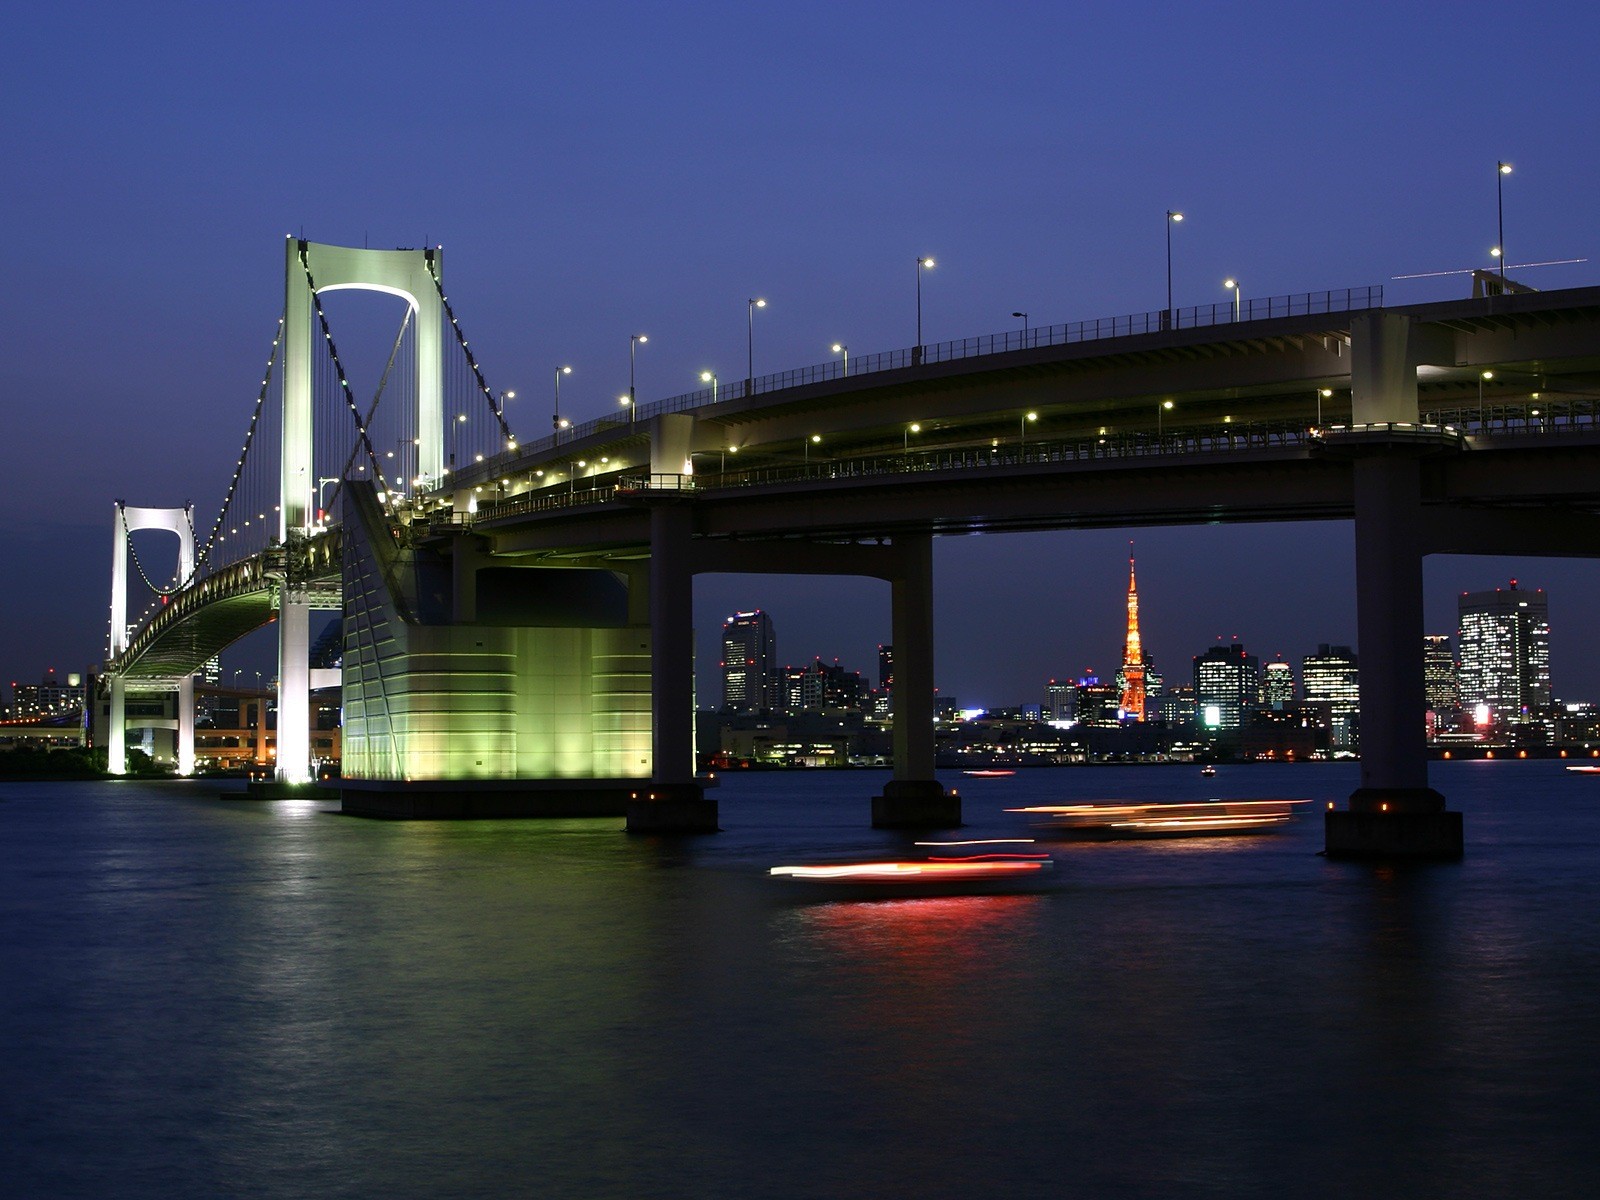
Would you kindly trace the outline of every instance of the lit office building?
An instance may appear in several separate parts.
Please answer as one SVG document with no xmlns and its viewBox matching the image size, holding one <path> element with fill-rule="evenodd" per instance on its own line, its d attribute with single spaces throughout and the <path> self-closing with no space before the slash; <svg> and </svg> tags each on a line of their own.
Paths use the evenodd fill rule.
<svg viewBox="0 0 1600 1200">
<path fill-rule="evenodd" d="M 1425 635 L 1424 640 L 1424 679 L 1426 707 L 1432 716 L 1432 729 L 1442 728 L 1449 716 L 1460 708 L 1460 689 L 1458 673 L 1449 635 Z"/>
<path fill-rule="evenodd" d="M 1521 591 L 1513 578 L 1507 589 L 1462 594 L 1458 601 L 1460 658 L 1459 677 L 1460 703 L 1480 724 L 1516 722 L 1537 715 L 1552 705 L 1547 594 L 1543 590 Z"/>
<path fill-rule="evenodd" d="M 1206 730 L 1235 730 L 1241 727 L 1246 707 L 1255 703 L 1259 692 L 1260 666 L 1258 657 L 1246 653 L 1242 645 L 1236 642 L 1225 646 L 1213 646 L 1202 655 L 1194 657 L 1194 684 L 1197 725 Z"/>
<path fill-rule="evenodd" d="M 1309 703 L 1327 703 L 1330 715 L 1330 744 L 1334 750 L 1354 750 L 1359 742 L 1359 723 L 1360 701 L 1358 659 L 1350 646 L 1319 644 L 1317 652 L 1302 659 L 1302 679 L 1305 700 Z"/>
<path fill-rule="evenodd" d="M 1067 721 L 1075 719 L 1077 713 L 1075 681 L 1051 679 L 1047 684 L 1045 710 L 1048 720 Z"/>
<path fill-rule="evenodd" d="M 1194 688 L 1186 685 L 1178 685 L 1161 695 L 1158 706 L 1161 721 L 1170 726 L 1194 725 L 1196 717 L 1196 709 Z"/>
<path fill-rule="evenodd" d="M 1283 661 L 1273 661 L 1264 665 L 1263 669 L 1260 696 L 1261 704 L 1279 707 L 1292 704 L 1295 700 L 1295 682 L 1291 665 Z"/>
<path fill-rule="evenodd" d="M 775 636 L 771 618 L 761 610 L 735 613 L 725 620 L 722 639 L 722 664 L 724 692 L 722 708 L 724 712 L 756 714 L 773 707 L 776 698 L 767 695 L 769 674 L 775 658 Z"/>
</svg>

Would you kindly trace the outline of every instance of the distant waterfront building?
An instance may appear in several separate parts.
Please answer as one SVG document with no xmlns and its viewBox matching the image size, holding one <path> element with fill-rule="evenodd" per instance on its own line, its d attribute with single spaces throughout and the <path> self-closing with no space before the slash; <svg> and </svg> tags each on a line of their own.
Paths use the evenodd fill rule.
<svg viewBox="0 0 1600 1200">
<path fill-rule="evenodd" d="M 54 716 L 82 710 L 85 702 L 85 689 L 82 676 L 76 672 L 60 678 L 51 669 L 38 684 L 26 684 L 12 683 L 12 704 L 10 712 L 13 717 L 24 719 Z"/>
<path fill-rule="evenodd" d="M 885 692 L 892 694 L 894 678 L 894 652 L 892 644 L 879 644 L 878 652 L 879 688 Z"/>
<path fill-rule="evenodd" d="M 1329 706 L 1331 747 L 1337 750 L 1354 750 L 1358 744 L 1360 700 L 1358 659 L 1351 646 L 1319 644 L 1317 652 L 1302 659 L 1302 678 L 1305 698 L 1308 703 L 1322 702 Z"/>
<path fill-rule="evenodd" d="M 1457 668 L 1449 635 L 1425 635 L 1424 640 L 1424 681 L 1426 706 L 1431 716 L 1431 728 L 1436 731 L 1443 728 L 1452 715 L 1460 709 L 1460 688 Z"/>
<path fill-rule="evenodd" d="M 1462 594 L 1458 601 L 1460 654 L 1459 683 L 1461 707 L 1490 723 L 1513 723 L 1537 716 L 1551 706 L 1548 600 L 1543 588 L 1531 592 L 1520 590 L 1514 578 L 1507 589 Z"/>
<path fill-rule="evenodd" d="M 762 610 L 734 613 L 725 620 L 722 639 L 723 711 L 730 713 L 759 713 L 772 707 L 776 698 L 768 695 L 769 673 L 775 661 L 775 634 L 771 618 Z"/>
<path fill-rule="evenodd" d="M 1077 711 L 1076 700 L 1076 683 L 1071 680 L 1050 679 L 1047 685 L 1045 709 L 1048 720 L 1066 721 L 1075 719 Z"/>
<path fill-rule="evenodd" d="M 1255 703 L 1259 692 L 1260 666 L 1258 657 L 1246 653 L 1242 644 L 1236 642 L 1223 646 L 1214 646 L 1194 659 L 1194 683 L 1197 724 L 1202 728 L 1212 730 L 1235 730 L 1241 727 L 1246 707 Z"/>
<path fill-rule="evenodd" d="M 1267 663 L 1263 667 L 1260 695 L 1260 700 L 1263 705 L 1279 707 L 1293 704 L 1296 698 L 1293 671 L 1289 663 L 1280 660 Z"/>
<path fill-rule="evenodd" d="M 1191 685 L 1177 685 L 1160 696 L 1158 709 L 1161 721 L 1170 726 L 1185 726 L 1194 724 L 1196 717 L 1195 691 Z"/>
</svg>

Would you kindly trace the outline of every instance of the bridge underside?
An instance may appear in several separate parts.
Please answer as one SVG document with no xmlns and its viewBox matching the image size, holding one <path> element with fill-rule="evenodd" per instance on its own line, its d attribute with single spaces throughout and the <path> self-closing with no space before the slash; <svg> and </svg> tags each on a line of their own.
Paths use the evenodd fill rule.
<svg viewBox="0 0 1600 1200">
<path fill-rule="evenodd" d="M 277 591 L 269 585 L 257 590 L 224 597 L 197 609 L 149 644 L 138 658 L 122 671 L 125 678 L 157 677 L 174 678 L 195 673 L 201 666 L 237 640 L 274 620 L 277 610 Z"/>
</svg>

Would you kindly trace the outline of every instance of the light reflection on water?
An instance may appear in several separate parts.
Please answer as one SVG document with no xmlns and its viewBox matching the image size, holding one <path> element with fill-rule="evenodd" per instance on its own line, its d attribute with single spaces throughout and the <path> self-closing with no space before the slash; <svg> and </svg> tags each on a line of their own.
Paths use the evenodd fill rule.
<svg viewBox="0 0 1600 1200">
<path fill-rule="evenodd" d="M 795 904 L 777 897 L 763 873 L 773 862 L 918 854 L 908 836 L 865 828 L 876 775 L 732 777 L 718 793 L 725 834 L 684 842 L 623 837 L 613 821 L 404 824 L 343 819 L 317 807 L 214 800 L 196 786 L 8 785 L 0 788 L 0 837 L 10 853 L 0 880 L 0 1176 L 26 1196 L 985 1196 L 1026 1188 L 1077 1196 L 1588 1195 L 1600 1036 L 1590 1015 L 1600 979 L 1600 783 L 1545 764 L 1461 764 L 1436 769 L 1435 781 L 1467 815 L 1468 857 L 1461 865 L 1391 869 L 1323 861 L 1316 815 L 1270 836 L 1131 844 L 1043 843 L 1057 858 L 1052 890 L 1034 894 Z M 996 781 L 961 780 L 971 838 L 1024 834 L 1004 806 L 1116 798 L 1339 797 L 1355 786 L 1353 769 L 1305 766 L 1221 772 L 1214 780 L 1154 769 L 1027 772 Z"/>
</svg>

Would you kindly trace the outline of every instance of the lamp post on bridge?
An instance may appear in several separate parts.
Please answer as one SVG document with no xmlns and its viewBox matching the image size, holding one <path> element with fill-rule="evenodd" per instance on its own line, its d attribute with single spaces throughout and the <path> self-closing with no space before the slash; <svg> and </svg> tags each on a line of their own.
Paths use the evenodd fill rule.
<svg viewBox="0 0 1600 1200">
<path fill-rule="evenodd" d="M 1028 342 L 1029 314 L 1024 311 L 1013 311 L 1012 317 L 1021 319 L 1023 324 L 1022 329 L 1022 339 L 1023 347 L 1026 348 Z"/>
<path fill-rule="evenodd" d="M 1163 422 L 1164 412 L 1174 409 L 1174 402 L 1170 399 L 1166 399 L 1157 406 L 1158 428 L 1158 441 L 1163 437 Z"/>
<path fill-rule="evenodd" d="M 1167 279 L 1167 296 L 1165 314 L 1165 327 L 1170 328 L 1173 324 L 1172 273 L 1172 228 L 1174 224 L 1182 221 L 1185 217 L 1181 212 L 1166 210 L 1166 257 Z"/>
<path fill-rule="evenodd" d="M 922 311 L 922 278 L 924 270 L 933 268 L 936 264 L 932 256 L 918 256 L 916 263 L 917 270 L 916 279 L 916 343 L 913 354 L 913 365 L 921 364 L 923 358 Z"/>
<path fill-rule="evenodd" d="M 1319 388 L 1316 393 L 1317 415 L 1317 425 L 1320 429 L 1323 423 L 1323 400 L 1330 398 L 1333 394 L 1332 388 Z"/>
<path fill-rule="evenodd" d="M 705 370 L 700 373 L 699 379 L 704 383 L 710 383 L 712 392 L 712 401 L 713 405 L 717 403 L 718 393 L 718 379 L 716 373 L 710 370 Z"/>
<path fill-rule="evenodd" d="M 1497 160 L 1497 244 L 1493 253 L 1499 260 L 1500 278 L 1505 279 L 1506 264 L 1503 237 L 1503 178 L 1513 172 L 1511 164 Z"/>
<path fill-rule="evenodd" d="M 566 426 L 560 414 L 559 390 L 562 376 L 572 373 L 573 368 L 569 366 L 561 366 L 554 371 L 553 444 L 559 444 L 559 432 Z"/>
<path fill-rule="evenodd" d="M 766 307 L 767 301 L 761 298 L 749 298 L 748 303 L 747 361 L 746 397 L 753 395 L 753 317 L 755 309 Z"/>
<path fill-rule="evenodd" d="M 328 483 L 339 483 L 339 477 L 319 477 L 317 489 L 317 512 L 319 524 L 325 524 L 325 511 L 323 501 L 323 490 Z"/>
<path fill-rule="evenodd" d="M 1240 284 L 1235 278 L 1229 278 L 1224 281 L 1224 287 L 1233 291 L 1233 323 L 1238 323 L 1240 319 Z"/>
<path fill-rule="evenodd" d="M 849 355 L 848 346 L 842 343 L 834 343 L 831 348 L 834 353 L 843 355 L 843 376 L 848 377 L 849 373 Z"/>
<path fill-rule="evenodd" d="M 648 336 L 643 334 L 630 335 L 630 383 L 626 405 L 629 415 L 629 423 L 633 424 L 636 405 L 635 369 L 636 355 L 636 348 L 639 343 L 648 343 Z"/>
<path fill-rule="evenodd" d="M 1025 450 L 1025 439 L 1027 424 L 1038 421 L 1038 412 L 1029 410 L 1022 415 L 1019 422 L 1019 453 Z"/>
</svg>

